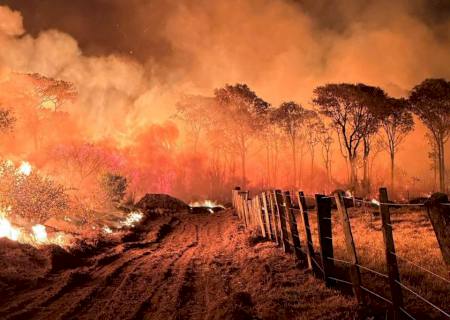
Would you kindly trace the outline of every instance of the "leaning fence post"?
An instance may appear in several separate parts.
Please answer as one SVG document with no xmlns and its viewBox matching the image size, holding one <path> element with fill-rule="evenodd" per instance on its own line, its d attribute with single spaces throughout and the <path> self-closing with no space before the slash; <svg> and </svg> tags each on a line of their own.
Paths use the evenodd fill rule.
<svg viewBox="0 0 450 320">
<path fill-rule="evenodd" d="M 250 223 L 249 216 L 248 203 L 249 193 L 247 190 L 246 192 L 244 192 L 243 203 L 243 207 L 244 219 L 246 229 L 248 226 L 249 228 L 249 221 Z"/>
<path fill-rule="evenodd" d="M 256 211 L 258 220 L 261 230 L 262 235 L 265 239 L 267 235 L 266 228 L 264 221 L 264 216 L 263 209 L 261 203 L 261 195 L 256 195 L 255 199 L 256 203 Z"/>
<path fill-rule="evenodd" d="M 275 203 L 278 210 L 279 216 L 278 214 L 280 229 L 280 236 L 282 245 L 285 252 L 289 252 L 291 251 L 291 247 L 288 238 L 288 234 L 286 222 L 286 216 L 283 204 L 283 199 L 282 195 L 281 190 L 276 190 L 275 193 Z"/>
<path fill-rule="evenodd" d="M 272 191 L 268 193 L 272 215 L 273 227 L 275 239 L 277 245 L 280 245 L 281 241 L 280 233 L 279 228 L 278 207 L 275 205 L 275 191 Z"/>
<path fill-rule="evenodd" d="M 401 309 L 403 306 L 402 290 L 400 284 L 400 278 L 398 266 L 395 252 L 395 248 L 391 222 L 389 209 L 387 189 L 385 188 L 379 188 L 380 213 L 382 220 L 382 228 L 385 247 L 385 252 L 388 270 L 389 281 L 393 306 L 393 319 L 400 319 Z"/>
<path fill-rule="evenodd" d="M 291 198 L 290 193 L 289 191 L 285 191 L 283 195 L 285 206 L 286 219 L 288 223 L 290 231 L 290 240 L 292 240 L 292 243 L 295 256 L 299 259 L 303 259 L 303 255 L 301 249 L 301 245 L 295 215 L 291 207 L 292 202 Z"/>
<path fill-rule="evenodd" d="M 273 240 L 274 239 L 273 228 L 272 230 L 271 220 L 271 216 L 269 212 L 269 208 L 267 199 L 267 195 L 266 192 L 262 192 L 261 197 L 262 197 L 262 201 L 264 212 L 264 216 L 267 229 L 268 237 Z"/>
<path fill-rule="evenodd" d="M 309 221 L 308 211 L 304 194 L 301 190 L 298 194 L 298 199 L 299 207 L 301 212 L 301 216 L 303 228 L 306 244 L 306 250 L 308 266 L 310 270 L 312 270 L 315 275 L 317 275 L 317 266 L 314 264 L 312 258 L 315 262 L 315 255 L 311 233 Z"/>
<path fill-rule="evenodd" d="M 448 203 L 448 195 L 441 193 L 434 193 L 425 203 L 426 208 L 438 241 L 439 246 L 441 250 L 443 258 L 450 273 L 450 206 Z"/>
<path fill-rule="evenodd" d="M 351 263 L 350 268 L 350 275 L 353 286 L 353 291 L 356 298 L 359 304 L 363 304 L 363 296 L 361 288 L 361 277 L 358 260 L 351 228 L 351 226 L 348 214 L 347 209 L 344 202 L 343 194 L 344 193 L 340 192 L 335 194 L 336 203 L 338 210 L 340 213 L 346 244 L 347 252 L 350 256 Z"/>
<path fill-rule="evenodd" d="M 322 262 L 324 278 L 325 282 L 328 287 L 335 285 L 335 281 L 329 278 L 333 275 L 334 263 L 332 259 L 334 258 L 333 251 L 332 235 L 331 214 L 331 199 L 323 195 L 317 194 L 315 195 L 317 212 L 318 230 L 320 249 L 320 253 Z"/>
</svg>

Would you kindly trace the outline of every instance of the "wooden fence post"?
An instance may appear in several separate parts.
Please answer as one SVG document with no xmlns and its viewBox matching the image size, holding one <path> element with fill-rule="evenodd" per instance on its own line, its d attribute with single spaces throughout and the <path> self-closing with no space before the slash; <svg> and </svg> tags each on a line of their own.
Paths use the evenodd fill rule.
<svg viewBox="0 0 450 320">
<path fill-rule="evenodd" d="M 308 211 L 303 191 L 299 191 L 297 197 L 298 195 L 298 200 L 299 206 L 301 213 L 302 225 L 306 243 L 306 250 L 308 266 L 310 270 L 312 270 L 315 275 L 319 274 L 318 273 L 317 267 L 314 262 L 315 260 L 315 255 L 311 233 L 309 221 Z"/>
<path fill-rule="evenodd" d="M 317 212 L 318 230 L 320 249 L 320 253 L 322 262 L 324 278 L 326 284 L 329 288 L 334 285 L 335 281 L 329 278 L 333 274 L 334 264 L 333 257 L 334 259 L 333 250 L 332 236 L 331 213 L 331 199 L 323 195 L 317 194 L 315 195 Z"/>
<path fill-rule="evenodd" d="M 448 204 L 448 195 L 440 193 L 435 193 L 426 201 L 425 205 L 435 233 L 440 247 L 443 258 L 447 266 L 448 271 L 450 272 L 450 207 Z M 444 202 L 448 205 L 443 205 Z"/>
<path fill-rule="evenodd" d="M 256 205 L 256 211 L 258 220 L 261 230 L 262 235 L 265 239 L 267 236 L 266 227 L 264 221 L 264 216 L 263 209 L 261 203 L 261 195 L 256 195 L 255 199 Z"/>
<path fill-rule="evenodd" d="M 400 319 L 401 315 L 401 309 L 403 306 L 402 290 L 400 284 L 400 278 L 398 266 L 395 252 L 395 248 L 391 222 L 388 202 L 389 200 L 386 188 L 379 188 L 380 213 L 382 220 L 382 228 L 385 247 L 385 252 L 388 271 L 389 281 L 392 301 L 393 303 L 393 319 Z"/>
<path fill-rule="evenodd" d="M 278 216 L 279 220 L 280 232 L 281 243 L 285 252 L 291 252 L 291 248 L 290 245 L 288 236 L 289 237 L 287 229 L 286 220 L 286 216 L 285 211 L 283 207 L 283 197 L 281 193 L 281 190 L 276 190 L 274 191 L 275 195 L 275 204 L 278 210 L 279 215 Z"/>
<path fill-rule="evenodd" d="M 270 203 L 271 207 L 274 230 L 274 231 L 276 243 L 277 245 L 281 245 L 281 237 L 279 225 L 279 218 L 278 207 L 276 206 L 275 195 L 275 191 L 270 191 L 272 192 L 269 192 Z"/>
<path fill-rule="evenodd" d="M 248 201 L 249 193 L 247 190 L 245 193 L 244 191 L 243 202 L 243 211 L 245 226 L 246 228 L 249 227 L 250 220 L 249 219 Z"/>
<path fill-rule="evenodd" d="M 351 226 L 348 214 L 347 209 L 344 202 L 343 194 L 344 193 L 340 192 L 335 194 L 336 203 L 338 210 L 340 213 L 345 239 L 347 252 L 350 257 L 351 264 L 350 267 L 350 276 L 353 286 L 353 292 L 359 304 L 364 304 L 363 295 L 361 287 L 361 277 L 359 265 L 353 237 L 352 233 Z"/>
<path fill-rule="evenodd" d="M 290 230 L 290 240 L 292 240 L 293 250 L 295 255 L 297 259 L 303 259 L 304 257 L 301 250 L 301 244 L 296 221 L 295 214 L 291 207 L 292 202 L 290 192 L 286 191 L 283 195 L 285 206 L 285 210 L 287 221 Z"/>
<path fill-rule="evenodd" d="M 271 220 L 271 214 L 269 211 L 268 201 L 266 192 L 262 192 L 261 197 L 262 197 L 262 201 L 264 212 L 265 223 L 266 223 L 268 237 L 272 240 L 274 240 L 273 227 L 272 229 Z"/>
</svg>

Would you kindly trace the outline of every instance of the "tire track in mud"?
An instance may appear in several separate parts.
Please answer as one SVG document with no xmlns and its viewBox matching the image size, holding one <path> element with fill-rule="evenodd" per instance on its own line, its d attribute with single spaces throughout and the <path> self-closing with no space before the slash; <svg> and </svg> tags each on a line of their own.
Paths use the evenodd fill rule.
<svg viewBox="0 0 450 320">
<path fill-rule="evenodd" d="M 71 307 L 70 311 L 78 311 L 77 306 L 93 299 L 102 289 L 114 284 L 117 278 L 124 276 L 128 266 L 141 260 L 152 253 L 158 251 L 165 239 L 180 222 L 177 218 L 172 218 L 169 222 L 161 225 L 155 240 L 133 248 L 133 243 L 123 243 L 101 255 L 97 259 L 92 267 L 85 267 L 60 274 L 52 275 L 51 278 L 61 281 L 61 276 L 65 277 L 62 283 L 56 283 L 53 288 L 52 279 L 48 279 L 49 286 L 37 290 L 28 294 L 26 299 L 6 309 L 0 311 L 0 317 L 7 319 L 41 319 L 58 318 L 57 314 L 61 314 L 68 307 L 68 302 L 76 301 L 77 305 Z M 95 281 L 93 285 L 85 285 L 90 280 Z M 89 288 L 86 292 L 80 294 L 79 291 L 84 291 Z M 61 317 L 66 319 L 65 314 Z M 107 258 L 112 256 L 118 258 Z M 113 261 L 108 264 L 109 260 Z"/>
<path fill-rule="evenodd" d="M 152 300 L 162 300 L 167 295 L 166 292 L 170 292 L 167 287 L 176 282 L 177 274 L 177 270 L 185 270 L 187 265 L 192 258 L 194 251 L 186 257 L 185 255 L 188 251 L 197 247 L 199 242 L 199 229 L 198 225 L 193 225 L 195 231 L 194 240 L 178 254 L 178 258 L 172 261 L 169 265 L 164 268 L 164 272 L 159 271 L 162 277 L 159 277 L 154 287 L 143 301 L 141 301 L 138 307 L 130 319 L 136 319 L 134 320 L 142 319 L 153 312 L 152 308 L 155 304 Z M 163 301 L 158 303 L 162 305 Z"/>
</svg>

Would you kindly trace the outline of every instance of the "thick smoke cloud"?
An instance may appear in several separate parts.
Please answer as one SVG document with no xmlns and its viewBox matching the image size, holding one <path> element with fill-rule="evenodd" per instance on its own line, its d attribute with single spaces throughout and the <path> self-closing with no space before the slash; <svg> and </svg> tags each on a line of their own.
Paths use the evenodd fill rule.
<svg viewBox="0 0 450 320">
<path fill-rule="evenodd" d="M 19 72 L 38 72 L 44 75 L 74 82 L 79 91 L 79 98 L 71 112 L 77 114 L 80 121 L 95 123 L 90 129 L 93 136 L 114 136 L 126 144 L 142 127 L 151 122 L 161 122 L 173 114 L 175 101 L 180 93 L 196 93 L 210 95 L 213 89 L 227 83 L 245 82 L 264 98 L 276 105 L 285 100 L 297 100 L 308 106 L 314 86 L 329 82 L 362 82 L 383 87 L 392 95 L 403 96 L 416 84 L 428 77 L 450 78 L 450 8 L 445 1 L 408 0 L 390 1 L 322 1 L 256 0 L 198 1 L 139 0 L 30 2 L 6 1 L 12 6 L 16 3 L 28 11 L 26 17 L 30 17 L 29 30 L 24 30 L 21 13 L 2 6 L 0 12 L 0 66 Z M 415 145 L 427 149 L 427 143 L 423 141 L 423 129 L 420 125 L 410 139 L 416 141 Z M 401 156 L 405 158 L 413 151 L 406 148 Z M 419 165 L 411 170 L 428 169 Z M 424 157 L 419 162 L 426 162 L 426 151 Z M 39 15 L 31 10 L 41 10 Z"/>
</svg>

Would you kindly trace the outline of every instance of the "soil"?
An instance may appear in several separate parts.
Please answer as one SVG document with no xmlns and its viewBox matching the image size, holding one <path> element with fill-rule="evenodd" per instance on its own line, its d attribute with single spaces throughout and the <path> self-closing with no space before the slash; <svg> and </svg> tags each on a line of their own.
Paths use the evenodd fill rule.
<svg viewBox="0 0 450 320">
<path fill-rule="evenodd" d="M 134 241 L 117 241 L 104 246 L 90 255 L 76 260 L 77 255 L 74 250 L 66 259 L 64 253 L 57 250 L 22 248 L 10 242 L 0 243 L 0 258 L 2 270 L 0 270 L 0 319 L 330 319 L 354 319 L 356 312 L 356 304 L 354 300 L 324 286 L 323 282 L 315 278 L 298 262 L 271 243 L 261 239 L 245 230 L 231 210 L 227 210 L 216 214 L 180 214 L 151 221 L 151 226 Z"/>
</svg>

